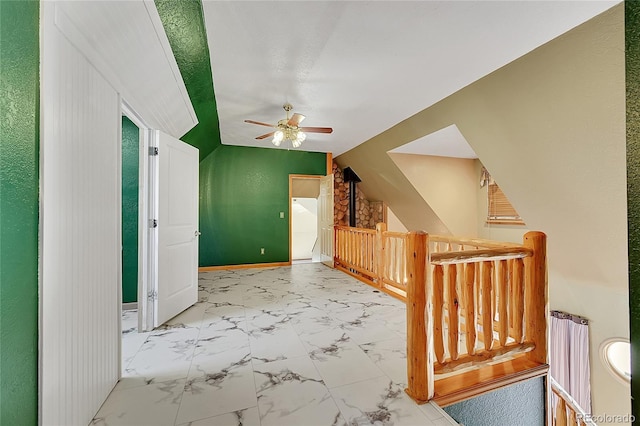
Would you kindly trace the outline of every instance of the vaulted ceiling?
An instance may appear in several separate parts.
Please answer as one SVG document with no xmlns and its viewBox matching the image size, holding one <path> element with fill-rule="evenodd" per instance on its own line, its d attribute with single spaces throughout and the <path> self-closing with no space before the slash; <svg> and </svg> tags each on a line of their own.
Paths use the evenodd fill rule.
<svg viewBox="0 0 640 426">
<path fill-rule="evenodd" d="M 274 124 L 286 115 L 281 106 L 286 102 L 293 103 L 294 111 L 307 115 L 304 126 L 332 126 L 333 134 L 311 134 L 300 149 L 341 154 L 377 135 L 409 117 L 613 6 L 616 1 L 301 1 L 203 1 L 203 8 L 215 93 L 221 140 L 223 144 L 274 148 L 269 139 L 255 140 L 256 136 L 268 132 L 269 128 L 243 123 L 246 118 Z"/>
</svg>

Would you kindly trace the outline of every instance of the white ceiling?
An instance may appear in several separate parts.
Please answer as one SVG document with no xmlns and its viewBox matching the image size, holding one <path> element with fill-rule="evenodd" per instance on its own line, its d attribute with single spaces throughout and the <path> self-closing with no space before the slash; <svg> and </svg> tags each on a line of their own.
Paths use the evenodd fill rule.
<svg viewBox="0 0 640 426">
<path fill-rule="evenodd" d="M 307 116 L 303 126 L 332 126 L 333 134 L 309 134 L 301 149 L 311 151 L 332 152 L 336 157 L 482 77 L 620 2 L 618 1 L 272 1 L 204 1 L 204 10 L 221 134 L 223 144 L 274 148 L 268 139 L 257 141 L 254 137 L 268 132 L 269 128 L 243 123 L 244 118 L 275 124 L 286 115 L 281 105 L 287 101 L 293 104 L 294 110 Z"/>
<path fill-rule="evenodd" d="M 414 141 L 394 149 L 388 152 L 395 153 L 417 154 L 424 155 L 470 159 L 474 159 L 478 158 L 472 147 L 468 143 L 456 125 L 451 125 Z"/>
</svg>

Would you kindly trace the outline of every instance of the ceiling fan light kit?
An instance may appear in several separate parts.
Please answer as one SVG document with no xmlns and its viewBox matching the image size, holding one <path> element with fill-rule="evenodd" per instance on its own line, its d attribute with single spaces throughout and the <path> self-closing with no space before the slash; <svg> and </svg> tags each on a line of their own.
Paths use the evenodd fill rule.
<svg viewBox="0 0 640 426">
<path fill-rule="evenodd" d="M 290 141 L 294 148 L 299 147 L 305 140 L 307 136 L 305 132 L 310 133 L 332 133 L 333 129 L 326 127 L 299 127 L 299 125 L 305 118 L 304 114 L 294 113 L 292 117 L 289 117 L 289 113 L 293 108 L 291 104 L 285 103 L 283 107 L 287 114 L 286 119 L 279 120 L 277 125 L 273 125 L 252 120 L 243 120 L 248 123 L 276 128 L 278 130 L 256 137 L 258 140 L 267 138 L 273 136 L 272 143 L 278 148 L 283 141 Z"/>
</svg>

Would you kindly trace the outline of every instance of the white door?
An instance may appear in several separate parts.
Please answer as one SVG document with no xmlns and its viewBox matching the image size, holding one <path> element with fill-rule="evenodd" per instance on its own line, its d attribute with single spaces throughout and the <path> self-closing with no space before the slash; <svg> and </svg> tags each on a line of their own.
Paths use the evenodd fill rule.
<svg viewBox="0 0 640 426">
<path fill-rule="evenodd" d="M 321 257 L 321 261 L 327 265 L 333 267 L 334 222 L 334 207 L 333 203 L 334 199 L 334 181 L 333 174 L 320 178 L 320 191 L 318 199 L 318 232 Z"/>
<path fill-rule="evenodd" d="M 199 151 L 194 147 L 158 131 L 158 182 L 157 245 L 158 249 L 157 278 L 157 297 L 153 297 L 156 305 L 154 327 L 158 326 L 180 313 L 198 301 L 198 231 Z"/>
</svg>

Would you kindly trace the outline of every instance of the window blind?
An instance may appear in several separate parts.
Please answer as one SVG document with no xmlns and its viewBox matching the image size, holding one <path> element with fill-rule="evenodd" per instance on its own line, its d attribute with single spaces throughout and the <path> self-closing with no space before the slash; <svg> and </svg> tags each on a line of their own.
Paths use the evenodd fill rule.
<svg viewBox="0 0 640 426">
<path fill-rule="evenodd" d="M 503 192 L 495 182 L 491 182 L 488 187 L 488 213 L 487 222 L 506 222 L 523 223 L 522 219 Z"/>
</svg>

